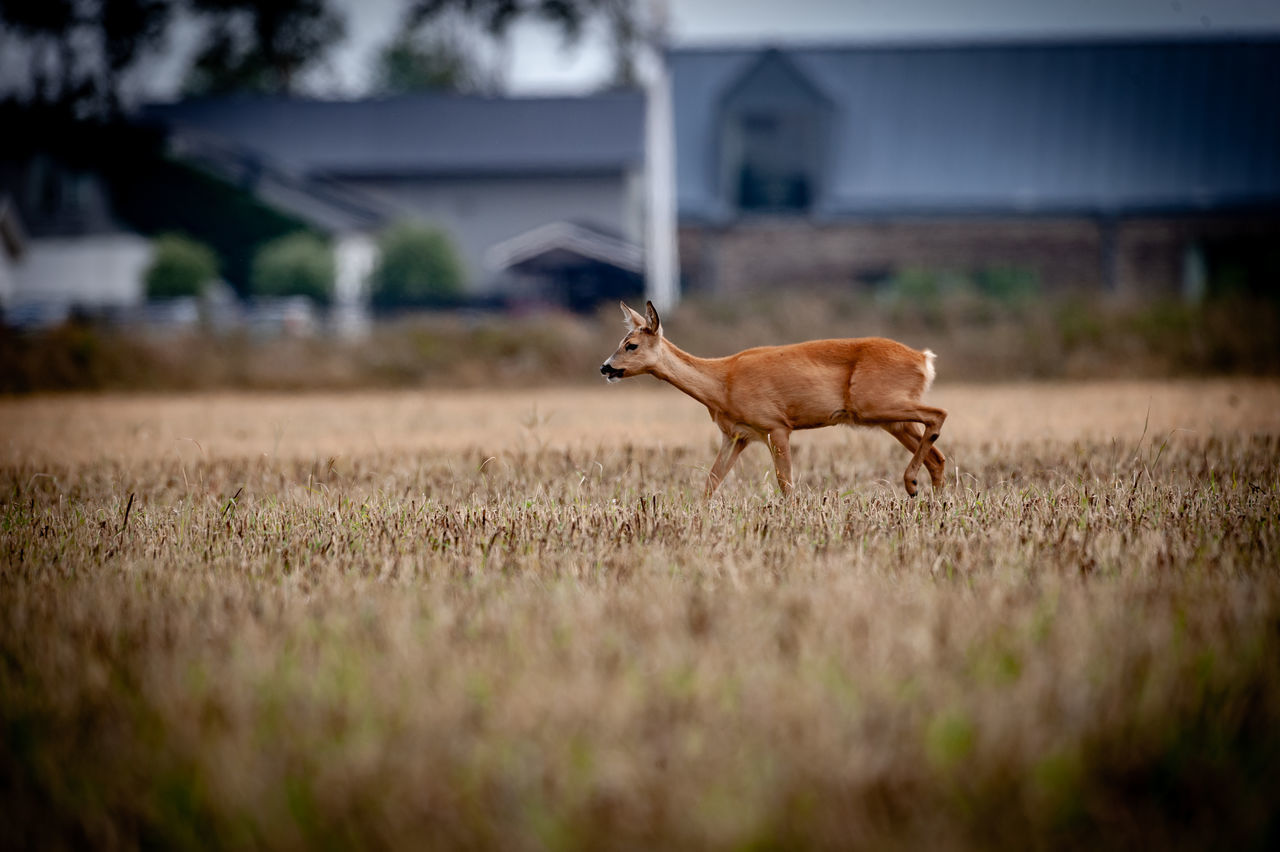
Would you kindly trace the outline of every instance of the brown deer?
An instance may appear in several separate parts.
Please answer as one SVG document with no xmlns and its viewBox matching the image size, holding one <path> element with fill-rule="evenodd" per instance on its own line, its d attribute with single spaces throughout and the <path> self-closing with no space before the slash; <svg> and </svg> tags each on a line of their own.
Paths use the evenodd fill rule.
<svg viewBox="0 0 1280 852">
<path fill-rule="evenodd" d="M 778 485 L 785 496 L 792 491 L 790 436 L 793 430 L 839 425 L 877 426 L 888 432 L 913 454 L 903 477 L 908 495 L 916 496 L 919 465 L 928 467 L 934 490 L 943 488 L 945 458 L 935 445 L 948 412 L 919 402 L 935 377 L 933 351 L 919 351 L 885 338 L 835 339 L 753 348 L 722 358 L 700 358 L 687 353 L 665 338 L 658 313 L 649 301 L 645 317 L 621 302 L 627 332 L 616 351 L 601 365 L 600 372 L 610 383 L 645 373 L 667 382 L 706 406 L 724 437 L 708 477 L 706 496 L 710 499 L 749 441 L 763 441 L 773 456 Z"/>
</svg>

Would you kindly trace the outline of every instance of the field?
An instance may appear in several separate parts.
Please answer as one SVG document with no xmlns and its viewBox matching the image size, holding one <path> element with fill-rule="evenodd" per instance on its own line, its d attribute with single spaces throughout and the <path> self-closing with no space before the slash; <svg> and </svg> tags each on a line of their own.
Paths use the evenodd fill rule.
<svg viewBox="0 0 1280 852">
<path fill-rule="evenodd" d="M 977 385 L 948 384 L 944 374 L 929 399 L 951 411 L 939 445 L 949 457 L 947 489 L 908 500 L 900 485 L 907 454 L 883 432 L 830 429 L 795 435 L 796 495 L 780 500 L 765 452 L 751 447 L 711 504 L 700 499 L 717 436 L 702 407 L 649 379 L 592 389 L 346 393 L 59 396 L 0 400 L 0 820 L 9 848 L 463 848 L 1276 848 L 1280 827 L 1280 382 L 1244 380 Z"/>
</svg>

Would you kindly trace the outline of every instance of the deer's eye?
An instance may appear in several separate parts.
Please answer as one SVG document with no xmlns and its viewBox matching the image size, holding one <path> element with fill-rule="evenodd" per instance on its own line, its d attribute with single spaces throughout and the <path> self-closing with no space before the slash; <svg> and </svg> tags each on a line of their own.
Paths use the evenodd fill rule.
<svg viewBox="0 0 1280 852">
<path fill-rule="evenodd" d="M 630 351 L 638 349 L 638 343 L 628 343 L 625 347 L 626 350 Z"/>
</svg>

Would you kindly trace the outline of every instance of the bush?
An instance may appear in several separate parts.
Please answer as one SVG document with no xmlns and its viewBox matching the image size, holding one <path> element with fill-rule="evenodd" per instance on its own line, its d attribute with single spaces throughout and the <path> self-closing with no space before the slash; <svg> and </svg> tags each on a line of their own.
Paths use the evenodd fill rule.
<svg viewBox="0 0 1280 852">
<path fill-rule="evenodd" d="M 332 297 L 335 275 L 335 265 L 332 249 L 323 241 L 311 233 L 299 232 L 268 242 L 259 249 L 254 258 L 251 273 L 251 291 L 256 296 L 279 297 L 305 295 L 322 304 L 328 304 Z"/>
<path fill-rule="evenodd" d="M 371 294 L 374 305 L 381 307 L 412 305 L 418 306 L 447 304 L 457 300 L 462 293 L 465 274 L 462 262 L 448 234 L 441 229 L 413 223 L 404 223 L 387 230 L 379 240 L 380 258 L 371 278 Z"/>
<path fill-rule="evenodd" d="M 919 305 L 933 305 L 942 298 L 947 283 L 945 274 L 932 269 L 917 267 L 910 267 L 897 272 L 889 282 L 889 295 L 893 301 Z"/>
<path fill-rule="evenodd" d="M 159 300 L 200 295 L 206 285 L 215 279 L 218 273 L 217 259 L 213 251 L 204 244 L 177 234 L 159 236 L 154 242 L 154 257 L 145 274 L 145 285 L 146 295 L 149 300 Z"/>
<path fill-rule="evenodd" d="M 973 278 L 980 295 L 1008 306 L 1021 306 L 1036 301 L 1040 296 L 1040 284 L 1039 277 L 1035 269 L 1015 266 L 998 266 L 979 270 Z"/>
</svg>

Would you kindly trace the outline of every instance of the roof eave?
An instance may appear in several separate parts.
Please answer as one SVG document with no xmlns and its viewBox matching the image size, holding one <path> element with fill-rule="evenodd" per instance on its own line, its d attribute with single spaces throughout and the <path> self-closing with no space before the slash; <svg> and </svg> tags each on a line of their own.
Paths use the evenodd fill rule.
<svg viewBox="0 0 1280 852">
<path fill-rule="evenodd" d="M 642 167 L 641 161 L 612 161 L 605 163 L 538 164 L 516 164 L 491 166 L 457 167 L 438 165 L 411 165 L 387 166 L 374 168 L 352 165 L 322 166 L 311 169 L 310 175 L 336 180 L 434 179 L 494 179 L 520 177 L 530 178 L 553 177 L 606 177 L 622 175 Z"/>
</svg>

